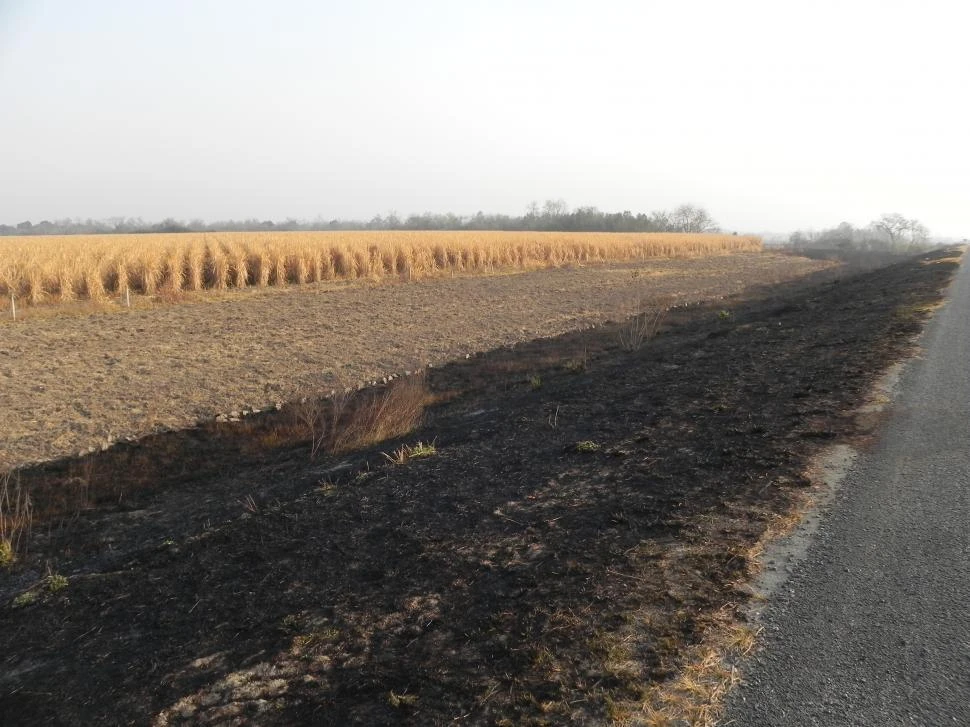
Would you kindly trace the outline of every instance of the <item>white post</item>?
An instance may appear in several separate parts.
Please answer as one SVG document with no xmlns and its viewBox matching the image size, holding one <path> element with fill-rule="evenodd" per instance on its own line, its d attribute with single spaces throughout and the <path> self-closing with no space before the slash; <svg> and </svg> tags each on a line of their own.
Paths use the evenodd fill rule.
<svg viewBox="0 0 970 727">
<path fill-rule="evenodd" d="M 16 319 L 16 307 L 15 296 L 12 292 L 11 295 L 11 306 L 12 316 L 15 321 Z"/>
<path fill-rule="evenodd" d="M 130 289 L 127 285 L 126 287 L 125 294 L 126 301 L 126 305 L 129 309 L 131 307 L 130 298 Z"/>
</svg>

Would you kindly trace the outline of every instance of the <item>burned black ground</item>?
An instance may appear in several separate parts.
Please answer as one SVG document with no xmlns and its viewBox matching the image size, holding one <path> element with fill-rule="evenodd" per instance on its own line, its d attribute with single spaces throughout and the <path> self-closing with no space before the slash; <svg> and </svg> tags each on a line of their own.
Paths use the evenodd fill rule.
<svg viewBox="0 0 970 727">
<path fill-rule="evenodd" d="M 622 323 L 482 354 L 427 374 L 427 385 L 441 403 L 428 410 L 424 426 L 401 442 L 435 442 L 436 455 L 397 465 L 382 457 L 401 441 L 344 456 L 311 462 L 277 414 L 236 427 L 212 425 L 79 461 L 67 461 L 21 473 L 21 481 L 51 502 L 52 483 L 74 481 L 94 508 L 36 527 L 31 551 L 0 579 L 0 721 L 4 724 L 178 723 L 341 724 L 530 724 L 606 720 L 675 672 L 686 646 L 702 638 L 715 613 L 742 603 L 748 551 L 774 516 L 792 507 L 811 457 L 831 440 L 860 434 L 852 413 L 882 369 L 903 355 L 956 267 L 952 252 L 938 252 L 871 272 L 832 274 L 736 299 L 671 311 L 660 334 L 633 352 L 616 345 Z"/>
</svg>

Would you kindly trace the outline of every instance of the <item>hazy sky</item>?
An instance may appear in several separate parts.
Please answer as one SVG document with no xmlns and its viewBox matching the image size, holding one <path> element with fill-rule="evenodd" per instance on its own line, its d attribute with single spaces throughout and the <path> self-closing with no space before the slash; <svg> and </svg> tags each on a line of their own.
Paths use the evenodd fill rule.
<svg viewBox="0 0 970 727">
<path fill-rule="evenodd" d="M 919 219 L 936 235 L 970 236 L 967 42 L 965 25 L 954 0 L 799 2 L 780 0 L 691 1 L 436 0 L 320 2 L 0 0 L 0 223 L 68 217 L 224 218 L 368 218 L 383 212 L 523 212 L 529 201 L 555 198 L 612 211 L 650 211 L 688 201 L 705 206 L 726 230 L 759 231 L 832 226 L 843 220 L 862 225 L 891 210 Z"/>
</svg>

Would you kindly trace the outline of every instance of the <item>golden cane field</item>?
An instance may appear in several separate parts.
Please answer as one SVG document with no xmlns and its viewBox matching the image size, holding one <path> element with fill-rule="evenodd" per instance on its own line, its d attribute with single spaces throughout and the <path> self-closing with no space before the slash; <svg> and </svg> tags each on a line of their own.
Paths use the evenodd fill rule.
<svg viewBox="0 0 970 727">
<path fill-rule="evenodd" d="M 679 233 L 624 233 L 396 231 L 324 232 L 254 232 L 0 237 L 0 305 L 33 305 L 84 300 L 101 301 L 131 294 L 256 288 L 337 280 L 427 277 L 445 273 L 483 274 L 499 270 L 521 270 L 581 263 L 691 257 L 762 250 L 761 239 L 753 236 Z"/>
</svg>

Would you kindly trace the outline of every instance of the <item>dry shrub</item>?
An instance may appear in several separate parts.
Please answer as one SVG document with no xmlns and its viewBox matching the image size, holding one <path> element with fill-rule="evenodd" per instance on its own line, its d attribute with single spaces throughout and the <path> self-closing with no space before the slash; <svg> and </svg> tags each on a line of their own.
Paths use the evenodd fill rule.
<svg viewBox="0 0 970 727">
<path fill-rule="evenodd" d="M 358 249 L 353 252 L 352 260 L 353 270 L 352 277 L 357 278 L 367 278 L 370 268 L 369 255 L 366 249 Z"/>
<path fill-rule="evenodd" d="M 253 272 L 253 284 L 259 287 L 267 287 L 270 283 L 270 279 L 273 268 L 273 263 L 269 252 L 265 249 L 259 248 L 252 253 L 250 259 L 250 267 Z"/>
<path fill-rule="evenodd" d="M 420 425 L 426 406 L 433 401 L 423 374 L 395 380 L 383 388 L 356 392 L 350 389 L 335 391 L 330 398 L 303 396 L 291 406 L 293 424 L 305 440 L 309 440 L 311 459 L 323 452 L 339 455 L 407 434 Z"/>
<path fill-rule="evenodd" d="M 287 284 L 286 258 L 285 254 L 280 251 L 277 245 L 271 251 L 271 263 L 269 284 L 279 286 Z"/>
<path fill-rule="evenodd" d="M 29 493 L 21 485 L 19 479 L 8 472 L 0 476 L 0 566 L 8 565 L 16 560 L 17 554 L 25 550 L 29 539 L 32 524 L 33 512 L 32 502 Z"/>
<path fill-rule="evenodd" d="M 287 256 L 284 262 L 286 271 L 285 278 L 287 283 L 305 284 L 309 282 L 310 270 L 305 255 L 300 252 L 295 253 Z"/>
<path fill-rule="evenodd" d="M 633 314 L 625 322 L 621 324 L 618 333 L 618 339 L 621 347 L 627 351 L 636 351 L 647 341 L 653 338 L 658 332 L 669 309 L 669 305 L 664 302 L 653 302 L 645 306 L 639 299 L 635 306 Z"/>
<path fill-rule="evenodd" d="M 122 256 L 112 261 L 107 277 L 107 287 L 110 292 L 117 296 L 125 295 L 126 290 L 130 288 L 130 283 L 127 260 Z"/>
<path fill-rule="evenodd" d="M 303 252 L 307 260 L 307 265 L 309 278 L 309 282 L 318 282 L 323 279 L 323 266 L 321 260 L 322 251 L 318 250 L 308 249 Z"/>
<path fill-rule="evenodd" d="M 244 248 L 240 245 L 234 242 L 226 243 L 226 253 L 229 264 L 231 282 L 233 286 L 240 289 L 247 287 L 249 280 L 249 272 L 248 257 Z"/>
<path fill-rule="evenodd" d="M 335 266 L 332 249 L 324 249 L 320 250 L 319 258 L 320 266 L 320 280 L 332 280 L 335 276 Z"/>
<path fill-rule="evenodd" d="M 56 281 L 53 286 L 57 293 L 58 298 L 60 302 L 71 302 L 77 299 L 77 292 L 75 282 L 76 269 L 73 265 L 67 264 L 58 271 Z"/>
<path fill-rule="evenodd" d="M 25 274 L 22 286 L 25 290 L 25 294 L 21 295 L 31 304 L 39 304 L 45 300 L 45 293 L 43 281 L 43 274 L 41 270 L 30 270 Z"/>
<path fill-rule="evenodd" d="M 171 250 L 167 256 L 166 266 L 167 278 L 166 288 L 174 293 L 180 292 L 183 288 L 185 276 L 184 263 L 180 250 Z"/>
<path fill-rule="evenodd" d="M 329 398 L 322 398 L 311 393 L 300 396 L 290 409 L 293 421 L 298 433 L 310 442 L 310 456 L 313 460 L 323 449 L 329 449 L 351 396 L 351 390 L 343 388 L 335 390 Z"/>
<path fill-rule="evenodd" d="M 137 282 L 135 286 L 143 293 L 147 295 L 151 295 L 155 293 L 158 287 L 161 277 L 162 272 L 158 259 L 154 254 L 141 259 L 136 272 L 136 278 Z"/>
<path fill-rule="evenodd" d="M 204 289 L 205 246 L 203 242 L 195 241 L 189 246 L 186 256 L 185 271 L 185 279 L 189 290 L 197 291 Z"/>
<path fill-rule="evenodd" d="M 108 296 L 107 291 L 104 285 L 104 277 L 102 261 L 98 259 L 82 270 L 82 284 L 84 295 L 87 299 L 94 301 L 104 301 Z"/>
<path fill-rule="evenodd" d="M 354 268 L 353 257 L 343 246 L 332 249 L 332 253 L 333 265 L 336 277 L 341 278 L 354 278 Z"/>
<path fill-rule="evenodd" d="M 331 443 L 331 453 L 340 454 L 406 434 L 418 426 L 422 420 L 425 408 L 431 400 L 424 376 L 419 375 L 396 380 L 381 391 L 373 392 L 364 392 L 355 405 L 349 408 Z"/>
<path fill-rule="evenodd" d="M 230 262 L 218 240 L 211 240 L 206 246 L 204 261 L 204 273 L 203 278 L 206 288 L 221 290 L 227 289 L 230 278 Z"/>
</svg>

